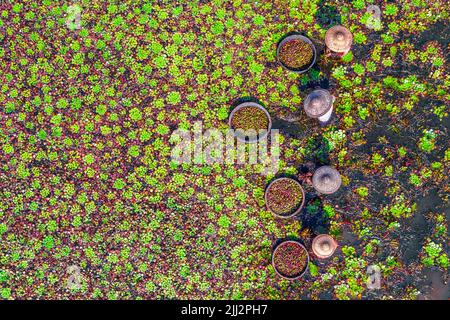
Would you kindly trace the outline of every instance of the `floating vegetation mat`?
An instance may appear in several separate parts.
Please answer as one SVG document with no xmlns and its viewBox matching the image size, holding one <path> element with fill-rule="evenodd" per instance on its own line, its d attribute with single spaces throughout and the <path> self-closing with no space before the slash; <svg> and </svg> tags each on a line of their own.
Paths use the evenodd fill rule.
<svg viewBox="0 0 450 320">
<path fill-rule="evenodd" d="M 445 279 L 448 274 L 449 163 L 450 157 L 448 108 L 450 80 L 448 69 L 449 5 L 445 0 L 424 1 L 420 0 L 379 1 L 380 17 L 372 16 L 367 7 L 374 1 L 307 1 L 289 0 L 259 1 L 124 1 L 33 1 L 0 1 L 0 299 L 397 299 L 448 298 Z M 239 98 L 253 97 L 265 106 L 281 136 L 278 173 L 263 175 L 258 164 L 203 163 L 201 157 L 192 157 L 192 163 L 178 163 L 170 157 L 176 138 L 171 134 L 179 128 L 228 130 L 228 116 Z M 301 281 L 287 281 L 278 276 L 270 263 L 273 249 L 278 240 L 290 237 L 301 239 L 308 250 L 315 234 L 330 234 L 340 244 L 331 259 L 312 260 Z M 306 201 L 300 216 L 289 219 L 277 219 L 266 208 L 264 198 L 266 184 L 280 176 L 290 176 L 302 182 Z M 290 32 L 304 32 L 317 46 L 317 63 L 305 74 L 295 74 L 280 67 L 276 55 L 277 44 Z M 333 117 L 326 127 L 307 117 L 301 106 L 310 89 L 325 84 L 335 98 Z M 325 32 L 334 24 L 342 24 L 354 35 L 351 50 L 342 57 L 328 56 L 324 46 Z M 334 195 L 318 195 L 310 185 L 313 172 L 322 165 L 333 165 L 341 174 L 342 186 Z M 375 265 L 380 268 L 381 287 L 376 290 L 367 285 L 368 275 L 376 275 Z"/>
</svg>

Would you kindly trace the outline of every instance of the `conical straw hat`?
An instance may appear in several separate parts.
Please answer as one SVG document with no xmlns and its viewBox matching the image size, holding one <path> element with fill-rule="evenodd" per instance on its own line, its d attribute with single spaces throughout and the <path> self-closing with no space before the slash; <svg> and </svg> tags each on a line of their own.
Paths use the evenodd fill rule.
<svg viewBox="0 0 450 320">
<path fill-rule="evenodd" d="M 329 111 L 332 106 L 333 102 L 333 98 L 328 90 L 322 89 L 316 89 L 307 96 L 304 102 L 304 109 L 307 115 L 312 118 L 318 118 L 324 115 Z"/>
<path fill-rule="evenodd" d="M 315 255 L 320 258 L 327 258 L 331 256 L 335 251 L 337 247 L 337 244 L 335 240 L 330 236 L 326 234 L 322 234 L 315 237 L 312 243 L 312 249 Z"/>
<path fill-rule="evenodd" d="M 326 194 L 331 194 L 335 192 L 339 189 L 342 182 L 339 172 L 335 169 L 329 166 L 322 166 L 316 170 L 313 176 L 312 180 L 313 186 L 319 193 Z"/>
<path fill-rule="evenodd" d="M 327 30 L 325 37 L 325 42 L 327 47 L 332 51 L 339 53 L 348 52 L 353 42 L 353 37 L 351 32 L 347 28 L 337 25 Z"/>
</svg>

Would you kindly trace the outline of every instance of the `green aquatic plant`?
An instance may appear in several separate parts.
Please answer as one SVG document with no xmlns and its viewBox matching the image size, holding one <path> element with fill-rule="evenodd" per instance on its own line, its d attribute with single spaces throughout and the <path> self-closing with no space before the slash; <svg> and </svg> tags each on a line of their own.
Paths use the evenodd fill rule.
<svg viewBox="0 0 450 320">
<path fill-rule="evenodd" d="M 423 135 L 418 142 L 420 149 L 428 153 L 432 151 L 436 148 L 435 144 L 435 140 L 437 136 L 436 132 L 431 129 L 432 130 L 428 130 L 426 129 L 424 130 L 423 131 Z"/>
<path fill-rule="evenodd" d="M 366 187 L 359 187 L 356 191 L 361 198 L 364 198 L 368 196 L 369 192 L 368 193 L 368 188 Z"/>
<path fill-rule="evenodd" d="M 424 251 L 425 255 L 422 259 L 422 263 L 426 266 L 429 266 L 438 265 L 445 269 L 448 269 L 449 265 L 449 259 L 446 253 L 442 253 L 442 246 L 431 241 L 429 241 L 424 247 Z"/>
</svg>

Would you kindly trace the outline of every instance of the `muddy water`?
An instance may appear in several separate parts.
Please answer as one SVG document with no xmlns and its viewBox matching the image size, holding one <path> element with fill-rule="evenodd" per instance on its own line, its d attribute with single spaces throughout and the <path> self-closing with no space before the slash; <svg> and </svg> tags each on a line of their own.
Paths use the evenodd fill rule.
<svg viewBox="0 0 450 320">
<path fill-rule="evenodd" d="M 448 280 L 448 274 L 445 274 L 441 271 L 434 269 L 428 269 L 424 271 L 425 280 L 423 283 L 424 292 L 418 298 L 422 300 L 446 300 L 450 299 L 450 284 Z"/>
</svg>

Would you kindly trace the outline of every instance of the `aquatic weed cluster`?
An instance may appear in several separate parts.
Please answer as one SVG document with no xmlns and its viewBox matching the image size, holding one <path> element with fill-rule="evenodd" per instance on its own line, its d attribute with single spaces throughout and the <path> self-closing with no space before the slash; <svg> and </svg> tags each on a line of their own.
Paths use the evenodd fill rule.
<svg viewBox="0 0 450 320">
<path fill-rule="evenodd" d="M 339 298 L 414 298 L 427 293 L 424 269 L 448 271 L 448 168 L 450 157 L 448 138 L 448 89 L 450 82 L 447 64 L 448 7 L 445 1 L 406 0 L 381 4 L 381 27 L 376 30 L 368 28 L 366 7 L 374 1 L 221 1 L 187 1 L 175 6 L 173 1 L 109 4 L 99 1 L 81 1 L 81 30 L 66 27 L 67 5 L 48 0 L 37 2 L 24 0 L 12 3 L 0 2 L 0 151 L 0 297 L 4 299 L 25 298 L 96 298 L 119 299 L 180 298 Z M 311 186 L 305 183 L 306 201 L 304 216 L 322 222 L 318 225 L 296 220 L 279 222 L 264 207 L 264 185 L 274 177 L 260 175 L 256 165 L 179 165 L 170 161 L 171 131 L 179 127 L 190 129 L 197 119 L 205 126 L 226 129 L 229 109 L 236 97 L 257 96 L 274 117 L 281 111 L 297 113 L 308 88 L 320 82 L 328 83 L 336 98 L 336 119 L 327 127 L 321 127 L 300 113 L 294 123 L 273 123 L 282 133 L 281 172 L 307 182 L 312 172 L 303 169 L 332 162 L 342 175 L 343 185 L 336 197 L 318 198 Z M 323 17 L 331 12 L 354 34 L 354 45 L 339 64 L 323 59 L 305 75 L 289 74 L 276 62 L 276 44 L 288 33 L 299 29 L 312 39 L 322 39 L 328 27 L 322 21 L 337 21 L 336 17 Z M 342 246 L 330 260 L 312 263 L 302 281 L 292 282 L 277 277 L 270 263 L 272 247 L 277 238 L 289 236 L 310 240 L 317 228 L 326 228 Z M 382 289 L 373 292 L 366 288 L 366 268 L 374 263 L 382 269 Z M 79 266 L 81 287 L 68 289 L 69 266 Z"/>
</svg>

